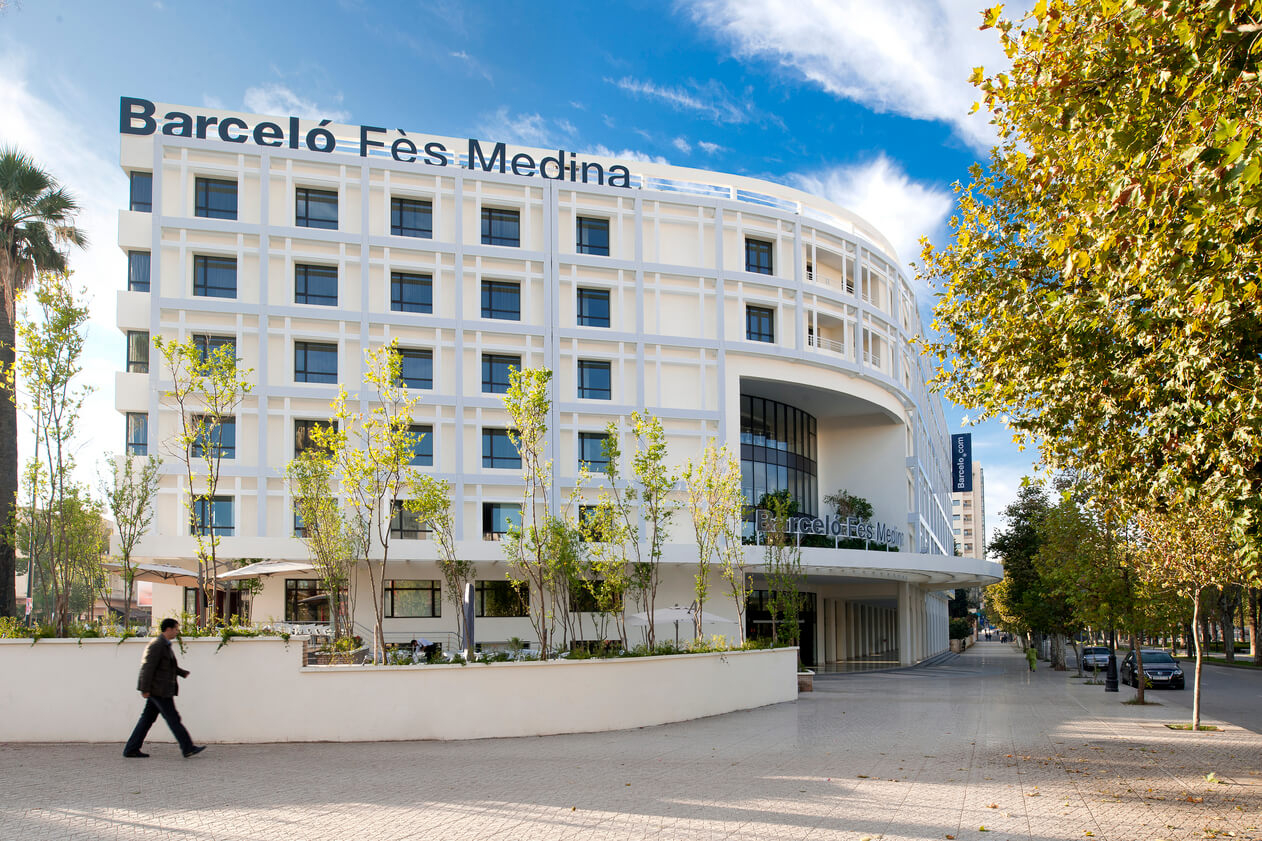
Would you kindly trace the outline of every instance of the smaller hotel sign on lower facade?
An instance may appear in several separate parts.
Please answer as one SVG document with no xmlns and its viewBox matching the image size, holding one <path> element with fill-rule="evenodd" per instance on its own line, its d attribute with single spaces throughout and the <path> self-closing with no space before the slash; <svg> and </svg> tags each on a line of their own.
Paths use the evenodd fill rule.
<svg viewBox="0 0 1262 841">
<path fill-rule="evenodd" d="M 790 534 L 817 535 L 838 539 L 857 539 L 881 544 L 891 548 L 902 548 L 904 532 L 877 521 L 827 516 L 822 518 L 803 515 L 795 515 L 788 518 L 785 531 Z M 760 508 L 755 511 L 755 529 L 759 534 L 776 531 L 773 512 Z"/>
<path fill-rule="evenodd" d="M 969 492 L 973 491 L 972 474 L 972 456 L 971 433 L 964 433 L 951 435 L 952 471 L 952 492 Z"/>
</svg>

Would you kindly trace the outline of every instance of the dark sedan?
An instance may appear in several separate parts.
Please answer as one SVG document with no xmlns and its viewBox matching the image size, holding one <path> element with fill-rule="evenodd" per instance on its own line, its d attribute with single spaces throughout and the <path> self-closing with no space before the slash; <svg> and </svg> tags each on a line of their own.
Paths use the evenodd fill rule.
<svg viewBox="0 0 1262 841">
<path fill-rule="evenodd" d="M 1166 687 L 1177 689 L 1185 689 L 1185 677 L 1181 665 L 1167 652 L 1160 650 L 1145 650 L 1141 651 L 1143 656 L 1143 671 L 1146 678 L 1145 685 L 1153 688 Z M 1135 656 L 1133 651 L 1128 653 L 1119 668 L 1119 679 L 1128 685 L 1137 686 Z"/>
</svg>

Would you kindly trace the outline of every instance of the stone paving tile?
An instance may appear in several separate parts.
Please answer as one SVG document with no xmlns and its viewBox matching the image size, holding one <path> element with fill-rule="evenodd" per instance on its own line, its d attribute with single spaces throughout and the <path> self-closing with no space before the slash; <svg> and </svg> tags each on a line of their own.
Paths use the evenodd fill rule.
<svg viewBox="0 0 1262 841">
<path fill-rule="evenodd" d="M 955 839 L 977 841 L 1101 838 L 1119 841 L 1227 838 L 1262 840 L 1262 735 L 1234 726 L 1219 733 L 1179 733 L 1161 726 L 1183 711 L 1119 704 L 1129 694 L 1108 695 L 1063 673 L 1026 671 L 1023 658 L 1006 645 L 983 644 L 950 663 L 923 669 L 822 678 L 799 702 L 676 725 L 615 733 L 454 743 L 218 745 L 187 762 L 168 744 L 154 743 L 151 760 L 124 761 L 120 745 L 0 745 L 0 839 L 379 839 L 546 839 L 699 841 Z"/>
</svg>

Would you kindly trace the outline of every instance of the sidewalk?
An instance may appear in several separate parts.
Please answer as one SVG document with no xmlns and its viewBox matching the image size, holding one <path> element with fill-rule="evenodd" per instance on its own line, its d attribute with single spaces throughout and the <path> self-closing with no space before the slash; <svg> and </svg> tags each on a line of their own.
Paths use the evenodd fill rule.
<svg viewBox="0 0 1262 841">
<path fill-rule="evenodd" d="M 1217 733 L 1174 732 L 1161 725 L 1182 714 L 1167 707 L 1135 708 L 1119 703 L 1130 695 L 1082 685 L 1071 672 L 1027 671 L 1023 655 L 1001 643 L 982 643 L 950 662 L 918 669 L 862 674 L 822 682 L 794 703 L 680 724 L 626 732 L 454 743 L 215 745 L 195 760 L 184 761 L 171 746 L 155 744 L 151 760 L 124 761 L 120 745 L 0 746 L 0 838 L 47 839 L 483 839 L 690 839 L 748 841 L 771 839 L 1038 839 L 1262 839 L 1262 736 L 1235 726 Z"/>
</svg>

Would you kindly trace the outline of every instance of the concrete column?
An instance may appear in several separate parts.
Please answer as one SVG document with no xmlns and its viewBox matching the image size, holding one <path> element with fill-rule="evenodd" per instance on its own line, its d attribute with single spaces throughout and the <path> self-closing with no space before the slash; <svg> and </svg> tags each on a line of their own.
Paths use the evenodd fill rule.
<svg viewBox="0 0 1262 841">
<path fill-rule="evenodd" d="M 824 663 L 835 663 L 837 659 L 836 650 L 836 599 L 823 599 L 824 613 Z"/>
<path fill-rule="evenodd" d="M 858 644 L 859 636 L 857 622 L 857 604 L 851 603 L 847 603 L 847 659 L 852 660 L 856 659 L 858 655 Z"/>
<path fill-rule="evenodd" d="M 899 661 L 900 665 L 910 665 L 914 662 L 912 654 L 911 595 L 909 582 L 898 582 L 898 613 L 899 631 L 898 635 Z"/>
<path fill-rule="evenodd" d="M 835 600 L 834 647 L 837 654 L 837 661 L 841 662 L 847 659 L 846 648 L 848 635 L 846 623 L 847 615 L 847 603 L 841 599 Z"/>
</svg>

